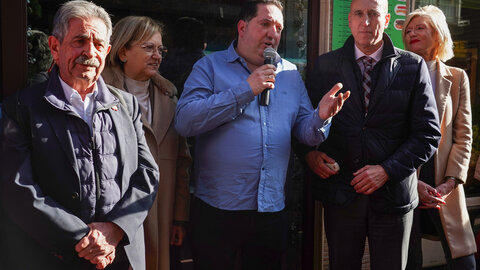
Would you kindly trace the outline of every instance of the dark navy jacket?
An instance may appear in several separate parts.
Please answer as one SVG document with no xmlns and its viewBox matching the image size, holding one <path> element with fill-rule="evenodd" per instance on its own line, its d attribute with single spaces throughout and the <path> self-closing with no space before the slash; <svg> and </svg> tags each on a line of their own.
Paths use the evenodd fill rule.
<svg viewBox="0 0 480 270">
<path fill-rule="evenodd" d="M 345 103 L 342 110 L 333 119 L 328 139 L 318 148 L 337 161 L 341 167 L 340 173 L 324 180 L 317 177 L 313 182 L 314 197 L 326 203 L 333 203 L 345 206 L 355 198 L 356 193 L 350 183 L 353 178 L 352 173 L 367 165 L 381 165 L 385 170 L 389 178 L 385 185 L 373 193 L 370 198 L 372 208 L 382 212 L 406 213 L 416 207 L 418 203 L 416 169 L 433 155 L 438 145 L 440 134 L 437 109 L 427 67 L 421 57 L 394 47 L 388 35 L 384 34 L 384 46 L 381 60 L 375 65 L 372 75 L 372 88 L 368 112 L 366 116 L 363 93 L 361 71 L 355 59 L 353 35 L 349 37 L 342 48 L 318 57 L 314 71 L 309 77 L 308 90 L 313 104 L 317 104 L 321 98 L 336 82 L 343 83 L 343 92 L 350 90 L 352 95 Z"/>
<path fill-rule="evenodd" d="M 93 265 L 77 256 L 73 246 L 89 231 L 88 222 L 114 222 L 126 233 L 116 250 L 124 250 L 133 269 L 145 269 L 143 222 L 155 198 L 158 181 L 158 169 L 148 149 L 143 133 L 138 103 L 132 95 L 105 85 L 101 77 L 97 83 L 103 94 L 97 95 L 93 123 L 93 138 L 78 135 L 89 127 L 69 109 L 55 68 L 47 82 L 22 90 L 5 100 L 3 107 L 2 131 L 0 153 L 2 161 L 0 188 L 4 215 L 0 232 L 0 269 L 95 269 Z M 94 177 L 91 173 L 93 163 L 96 168 Z M 92 189 L 97 192 L 91 194 Z"/>
</svg>

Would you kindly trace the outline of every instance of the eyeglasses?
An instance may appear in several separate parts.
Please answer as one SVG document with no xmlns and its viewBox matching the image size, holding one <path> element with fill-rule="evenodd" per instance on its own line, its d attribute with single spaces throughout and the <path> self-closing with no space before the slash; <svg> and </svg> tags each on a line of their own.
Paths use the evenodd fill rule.
<svg viewBox="0 0 480 270">
<path fill-rule="evenodd" d="M 157 51 L 162 58 L 165 57 L 165 56 L 168 51 L 167 47 L 162 45 L 155 48 L 155 45 L 151 43 L 145 43 L 147 44 L 143 44 L 139 45 L 144 51 L 148 53 L 153 54 L 155 50 Z"/>
</svg>

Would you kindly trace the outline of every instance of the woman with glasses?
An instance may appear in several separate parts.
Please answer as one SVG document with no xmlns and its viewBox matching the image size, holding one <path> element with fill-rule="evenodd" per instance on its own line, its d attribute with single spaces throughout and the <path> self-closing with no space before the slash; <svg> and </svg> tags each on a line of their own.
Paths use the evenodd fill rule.
<svg viewBox="0 0 480 270">
<path fill-rule="evenodd" d="M 449 269 L 475 270 L 476 266 L 474 255 L 476 251 L 475 241 L 467 210 L 463 185 L 466 181 L 472 143 L 472 135 L 469 80 L 466 73 L 461 69 L 443 64 L 453 57 L 453 43 L 445 16 L 439 8 L 429 5 L 415 10 L 407 16 L 402 33 L 406 49 L 419 55 L 426 61 L 429 71 L 439 114 L 442 136 L 438 149 L 434 156 L 419 169 L 418 189 L 420 204 L 415 211 L 410 242 L 407 270 L 422 269 L 421 234 L 441 241 Z"/>
<path fill-rule="evenodd" d="M 143 127 L 148 145 L 160 169 L 160 180 L 156 201 L 152 207 L 144 223 L 145 234 L 147 270 L 170 270 L 170 245 L 181 246 L 185 232 L 184 225 L 188 218 L 189 195 L 188 184 L 188 169 L 191 163 L 191 159 L 185 139 L 178 135 L 174 127 L 174 117 L 177 100 L 175 86 L 159 74 L 158 69 L 167 50 L 162 41 L 162 27 L 159 23 L 148 17 L 129 16 L 118 21 L 113 30 L 111 41 L 111 51 L 107 61 L 106 67 L 102 75 L 106 83 L 131 93 L 135 95 L 141 107 Z"/>
</svg>

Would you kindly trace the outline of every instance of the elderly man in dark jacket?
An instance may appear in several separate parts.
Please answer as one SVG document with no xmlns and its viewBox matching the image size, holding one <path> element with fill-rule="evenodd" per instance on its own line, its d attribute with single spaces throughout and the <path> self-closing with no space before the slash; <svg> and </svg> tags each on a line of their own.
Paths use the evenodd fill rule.
<svg viewBox="0 0 480 270">
<path fill-rule="evenodd" d="M 350 102 L 345 103 L 342 111 L 333 119 L 328 139 L 320 146 L 319 151 L 311 151 L 306 156 L 307 163 L 319 177 L 313 180 L 314 196 L 323 201 L 325 212 L 325 227 L 329 250 L 330 269 L 361 269 L 361 261 L 367 236 L 369 241 L 371 269 L 404 269 L 412 220 L 412 210 L 418 205 L 416 168 L 428 160 L 436 150 L 440 136 L 437 111 L 427 68 L 421 57 L 394 47 L 391 40 L 383 31 L 390 19 L 387 0 L 352 0 L 349 17 L 349 24 L 352 34 L 341 48 L 319 57 L 308 85 L 309 93 L 314 104 L 337 82 L 343 83 L 345 89 L 351 90 Z"/>
<path fill-rule="evenodd" d="M 139 105 L 133 96 L 105 84 L 100 76 L 104 66 L 104 60 L 110 49 L 111 22 L 108 14 L 104 9 L 86 1 L 71 1 L 63 5 L 55 16 L 53 34 L 49 39 L 49 45 L 56 64 L 47 82 L 19 91 L 3 103 L 2 133 L 0 153 L 2 164 L 0 188 L 4 215 L 0 232 L 0 269 L 18 270 L 41 269 L 145 269 L 145 260 L 142 224 L 155 198 L 158 181 L 158 169 L 147 147 L 142 128 Z"/>
</svg>

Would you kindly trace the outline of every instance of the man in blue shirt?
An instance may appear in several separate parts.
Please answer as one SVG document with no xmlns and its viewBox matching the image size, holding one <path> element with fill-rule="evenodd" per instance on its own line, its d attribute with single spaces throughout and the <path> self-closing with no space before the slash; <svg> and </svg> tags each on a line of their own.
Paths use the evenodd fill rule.
<svg viewBox="0 0 480 270">
<path fill-rule="evenodd" d="M 286 245 L 287 229 L 284 213 L 284 186 L 290 150 L 291 133 L 305 144 L 314 145 L 320 144 L 326 138 L 331 117 L 338 112 L 349 95 L 348 91 L 334 96 L 342 88 L 341 84 L 335 85 L 320 102 L 317 110 L 313 110 L 302 80 L 295 66 L 286 60 L 280 59 L 276 65 L 264 64 L 263 50 L 268 47 L 276 49 L 279 43 L 283 26 L 282 4 L 276 0 L 247 1 L 242 8 L 237 26 L 238 37 L 227 50 L 215 53 L 201 59 L 196 63 L 184 86 L 184 91 L 177 105 L 176 118 L 176 128 L 182 136 L 196 136 L 195 180 L 196 186 L 195 199 L 192 211 L 194 261 L 197 269 L 219 270 L 232 269 L 237 252 L 241 249 L 243 269 L 280 269 L 281 255 Z M 266 89 L 270 89 L 270 106 L 260 106 L 260 94 Z"/>
</svg>

